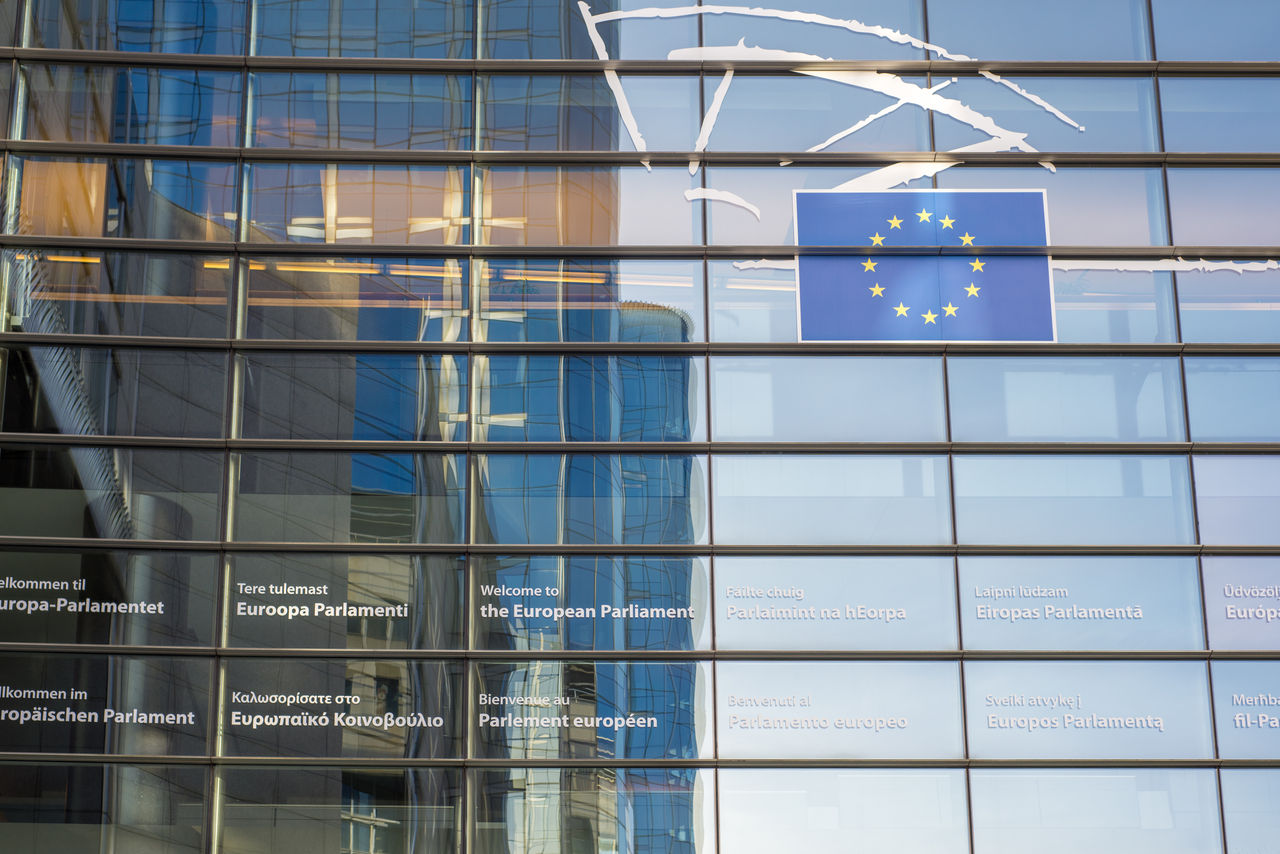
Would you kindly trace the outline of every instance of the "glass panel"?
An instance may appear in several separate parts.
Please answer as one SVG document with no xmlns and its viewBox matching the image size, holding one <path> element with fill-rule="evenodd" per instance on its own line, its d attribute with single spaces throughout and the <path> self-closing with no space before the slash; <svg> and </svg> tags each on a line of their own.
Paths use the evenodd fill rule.
<svg viewBox="0 0 1280 854">
<path fill-rule="evenodd" d="M 980 189 L 1046 189 L 1049 215 L 1049 233 L 1052 244 L 1070 246 L 1157 245 L 1167 243 L 1165 209 L 1159 169 L 1117 167 L 1113 168 L 1059 167 L 1053 172 L 1041 167 L 1027 168 L 979 167 L 964 166 L 946 169 L 936 177 L 937 187 L 945 189 L 973 188 Z"/>
<path fill-rule="evenodd" d="M 1196 456 L 1194 466 L 1200 539 L 1202 543 L 1248 545 L 1280 543 L 1280 531 L 1275 520 L 1280 517 L 1280 457 L 1262 456 Z"/>
<path fill-rule="evenodd" d="M 1270 262 L 1244 262 L 1225 265 L 1226 269 L 1177 273 L 1182 338 L 1188 342 L 1280 342 L 1280 270 L 1268 269 Z"/>
<path fill-rule="evenodd" d="M 1025 141 L 1039 151 L 1158 151 L 1153 83 L 1150 78 L 1128 77 L 1093 78 L 1081 77 L 1023 77 L 997 78 L 962 76 L 944 90 L 944 97 L 956 99 L 994 120 L 998 126 L 1027 134 Z M 937 150 L 952 150 L 983 141 L 989 136 L 961 119 L 935 109 L 934 128 Z M 945 14 L 971 17 L 985 6 L 948 10 Z M 1052 106 L 1052 110 L 1022 94 L 1027 91 Z M 1036 10 L 1037 23 L 1045 24 L 1044 9 Z M 1091 29 L 1087 43 L 1092 47 L 1098 31 Z M 1082 44 L 1076 43 L 1070 59 L 1080 59 L 1076 52 Z"/>
<path fill-rule="evenodd" d="M 302 149 L 309 148 L 356 149 L 467 150 L 471 149 L 471 79 L 457 75 L 338 73 L 263 73 L 252 74 L 253 122 L 249 145 L 262 147 Z"/>
<path fill-rule="evenodd" d="M 1169 200 L 1173 225 L 1173 240 L 1176 244 L 1210 246 L 1275 245 L 1277 238 L 1273 223 L 1280 218 L 1280 169 L 1242 168 L 1169 168 L 1168 172 Z"/>
<path fill-rule="evenodd" d="M 337 0 L 254 0 L 255 32 L 252 54 L 272 56 L 305 56 L 408 57 L 430 59 L 466 59 L 472 56 L 473 3 L 468 0 L 364 0 L 360 2 L 341 2 Z"/>
<path fill-rule="evenodd" d="M 228 641 L 229 646 L 368 650 L 460 648 L 462 641 L 463 558 L 443 555 L 299 555 L 237 554 L 230 556 L 230 585 Z"/>
<path fill-rule="evenodd" d="M 512 356 L 476 356 L 476 424 L 473 438 L 478 441 L 705 441 L 705 384 L 701 360 L 680 356 Z"/>
<path fill-rule="evenodd" d="M 1140 268 L 1142 263 L 1056 259 L 1051 259 L 1056 307 L 1057 338 L 1058 342 L 1170 343 L 1177 340 L 1176 322 L 1171 274 L 1167 272 L 1148 272 L 1140 269 L 1126 270 L 1128 266 Z"/>
<path fill-rule="evenodd" d="M 962 757 L 959 668 L 955 662 L 720 662 L 716 665 L 717 685 L 718 752 L 722 758 L 789 759 L 873 758 L 894 759 L 949 759 Z"/>
<path fill-rule="evenodd" d="M 928 89 L 925 77 L 878 74 L 870 77 L 836 72 L 822 77 L 799 74 L 784 76 L 712 75 L 705 78 L 703 104 L 714 104 L 718 96 L 721 102 L 718 112 L 706 119 L 712 125 L 706 148 L 713 151 L 929 151 L 928 111 L 906 101 L 906 93 Z M 775 33 L 767 38 L 776 41 L 780 20 L 764 24 Z M 744 27 L 760 26 L 764 20 L 742 19 Z M 693 148 L 691 139 L 678 146 L 682 151 Z M 708 16 L 707 25 L 717 16 Z"/>
<path fill-rule="evenodd" d="M 0 752 L 103 753 L 118 755 L 206 755 L 212 660 L 166 656 L 39 655 L 27 654 L 0 656 L 0 669 L 5 675 L 5 690 L 0 707 Z"/>
<path fill-rule="evenodd" d="M 1194 542 L 1187 459 L 1169 456 L 1072 456 L 958 456 L 954 458 L 957 536 L 960 542 L 996 544 L 1177 544 Z"/>
<path fill-rule="evenodd" d="M 1165 149 L 1171 151 L 1212 152 L 1274 152 L 1280 150 L 1280 81 L 1272 78 L 1245 78 L 1234 76 L 1221 78 L 1162 77 L 1160 81 L 1160 90 Z M 1213 14 L 1202 18 L 1203 25 L 1219 18 L 1220 7 L 1215 7 Z M 1235 35 L 1231 59 L 1240 45 L 1239 38 L 1246 36 L 1243 30 Z"/>
<path fill-rule="evenodd" d="M 0 505 L 8 508 L 0 517 L 0 534 L 22 536 L 151 539 L 211 540 L 219 538 L 218 520 L 223 466 L 223 452 L 182 450 L 87 447 L 37 447 L 0 447 Z"/>
<path fill-rule="evenodd" d="M 1219 755 L 1224 758 L 1259 759 L 1280 759 L 1280 661 L 1216 661 L 1211 663 Z"/>
<path fill-rule="evenodd" d="M 476 492 L 473 542 L 484 543 L 691 544 L 707 542 L 705 461 L 689 455 L 490 454 L 476 456 Z"/>
<path fill-rule="evenodd" d="M 247 336 L 253 338 L 340 340 L 458 341 L 467 339 L 468 297 L 468 261 L 459 259 L 347 258 L 254 258 L 245 263 Z"/>
<path fill-rule="evenodd" d="M 1101 854 L 1213 854 L 1222 850 L 1218 803 L 1214 772 L 1210 769 L 973 769 L 970 774 L 975 854 L 1016 854 L 1030 850 L 1048 854 L 1077 854 L 1083 850 Z"/>
<path fill-rule="evenodd" d="M 947 366 L 953 441 L 1179 441 L 1184 439 L 1180 378 L 1177 359 L 1133 358 L 1013 357 L 950 357 Z"/>
<path fill-rule="evenodd" d="M 242 54 L 244 50 L 245 1 L 240 0 L 95 0 L 69 5 L 58 0 L 32 0 L 26 43 L 30 47 L 81 50 L 109 50 L 193 54 Z"/>
<path fill-rule="evenodd" d="M 477 243 L 510 246 L 665 244 L 683 245 L 701 243 L 702 234 L 701 206 L 692 194 L 699 184 L 684 167 L 622 167 L 552 166 L 496 167 L 480 167 Z"/>
<path fill-rule="evenodd" d="M 703 340 L 702 270 L 697 261 L 564 259 L 532 260 L 478 260 L 476 339 L 490 341 L 620 341 L 682 342 Z"/>
<path fill-rule="evenodd" d="M 708 260 L 711 338 L 717 341 L 748 342 L 766 341 L 793 342 L 798 340 L 799 329 L 797 312 L 796 261 L 792 258 L 773 260 Z"/>
<path fill-rule="evenodd" d="M 173 145 L 236 146 L 240 141 L 241 76 L 238 72 L 205 70 L 121 68 L 31 64 L 22 66 L 26 83 L 27 105 L 19 114 L 22 118 L 21 135 L 24 139 L 108 143 L 139 143 Z"/>
<path fill-rule="evenodd" d="M 466 440 L 467 403 L 467 357 L 445 355 L 250 352 L 242 356 L 244 362 L 242 435 L 247 438 L 273 438 L 383 440 Z"/>
<path fill-rule="evenodd" d="M 1157 57 L 1162 60 L 1187 60 L 1270 61 L 1276 59 L 1274 34 L 1280 26 L 1280 9 L 1267 0 L 1220 0 L 1209 10 L 1196 0 L 1152 0 Z"/>
<path fill-rule="evenodd" d="M 9 161 L 10 191 L 18 197 L 18 210 L 11 211 L 6 230 L 12 233 L 83 237 L 114 237 L 216 241 L 231 241 L 236 217 L 236 188 L 234 164 L 192 161 L 105 159 L 63 159 L 11 156 Z"/>
<path fill-rule="evenodd" d="M 755 455 L 745 456 L 718 455 L 714 459 L 714 506 L 716 539 L 723 543 L 805 544 L 868 543 L 891 544 L 909 543 L 936 544 L 951 542 L 951 532 L 947 464 L 944 457 L 908 456 Z"/>
<path fill-rule="evenodd" d="M 250 217 L 245 235 L 251 242 L 366 243 L 432 245 L 466 243 L 469 239 L 469 171 L 466 167 L 395 164 L 306 163 L 287 164 L 263 163 L 251 165 L 248 172 Z"/>
<path fill-rule="evenodd" d="M 928 5 L 929 40 L 970 57 L 988 60 L 1141 60 L 1150 58 L 1146 3 L 1141 0 L 1079 0 L 1072 4 L 1029 4 L 1014 0 L 985 0 L 980 5 L 958 0 L 931 0 Z"/>
<path fill-rule="evenodd" d="M 707 243 L 722 245 L 796 245 L 794 191 L 800 189 L 832 189 L 872 172 L 868 167 L 828 167 L 790 164 L 785 169 L 774 166 L 754 167 L 709 166 L 704 169 L 706 207 Z"/>
<path fill-rule="evenodd" d="M 1223 769 L 1220 773 L 1227 843 L 1231 852 L 1253 852 L 1257 854 L 1277 854 L 1280 850 L 1280 815 L 1274 808 L 1280 796 L 1280 769 Z"/>
<path fill-rule="evenodd" d="M 386 658 L 359 660 L 249 658 L 226 660 L 227 717 L 223 728 L 226 755 L 279 757 L 448 758 L 461 754 L 461 664 L 445 661 L 408 661 Z"/>
<path fill-rule="evenodd" d="M 709 9 L 701 13 L 703 41 L 712 52 L 718 47 L 724 56 L 724 49 L 745 40 L 745 45 L 803 53 L 815 59 L 828 57 L 855 60 L 886 59 L 917 60 L 932 57 L 922 51 L 920 41 L 926 33 L 920 0 L 772 0 L 763 8 L 746 4 L 731 6 L 723 13 Z"/>
<path fill-rule="evenodd" d="M 508 759 L 695 759 L 712 755 L 710 710 L 706 700 L 712 689 L 710 662 L 640 662 L 538 661 L 525 663 L 482 662 L 477 665 L 476 740 L 472 753 L 479 757 Z"/>
<path fill-rule="evenodd" d="M 786 850 L 819 851 L 845 851 L 853 840 L 866 851 L 892 851 L 901 854 L 969 854 L 966 784 L 962 769 L 761 769 L 721 768 L 718 773 L 719 784 L 720 850 L 737 854 L 769 854 Z"/>
<path fill-rule="evenodd" d="M 108 334 L 177 337 L 225 337 L 227 333 L 227 307 L 232 268 L 228 258 L 130 253 L 98 253 L 59 249 L 5 251 L 4 258 L 10 289 L 11 330 L 60 334 Z"/>
<path fill-rule="evenodd" d="M 966 649 L 1134 650 L 1203 649 L 1204 642 L 1195 558 L 1162 557 L 961 557 L 959 561 L 962 623 Z"/>
<path fill-rule="evenodd" d="M 214 640 L 214 603 L 217 599 L 218 567 L 215 555 L 196 552 L 0 552 L 0 586 L 10 598 L 0 600 L 0 643 L 115 644 L 173 646 L 210 646 Z"/>
<path fill-rule="evenodd" d="M 460 774 L 453 769 L 433 768 L 400 769 L 354 768 L 262 768 L 230 767 L 222 772 L 221 845 L 217 854 L 314 854 L 318 852 L 342 852 L 348 854 L 441 854 L 455 850 L 460 838 L 463 807 Z"/>
<path fill-rule="evenodd" d="M 457 455 L 388 453 L 290 452 L 247 452 L 240 455 L 233 540 L 321 542 L 454 543 L 463 541 L 465 456 Z"/>
<path fill-rule="evenodd" d="M 698 44 L 698 19 L 681 0 L 661 0 L 657 3 L 620 3 L 615 0 L 598 0 L 586 7 L 573 7 L 551 0 L 491 0 L 481 4 L 480 31 L 482 35 L 481 56 L 495 59 L 666 59 L 670 50 L 694 47 Z M 662 19 L 643 13 L 654 6 L 683 7 L 685 15 Z M 590 16 L 615 12 L 623 5 L 637 7 L 638 16 L 596 21 Z"/>
<path fill-rule="evenodd" d="M 941 361 L 931 358 L 833 357 L 724 357 L 711 358 L 713 438 L 718 441 L 946 441 Z M 814 418 L 816 404 L 822 417 Z"/>
<path fill-rule="evenodd" d="M 689 650 L 710 648 L 710 626 L 707 559 L 694 557 L 590 556 L 534 556 L 473 557 L 476 646 L 483 649 L 543 650 Z"/>
<path fill-rule="evenodd" d="M 1196 661 L 1090 662 L 966 662 L 964 666 L 969 751 L 974 758 L 1031 758 L 1042 759 L 1113 758 L 1137 759 L 1212 758 L 1213 752 L 1205 663 Z"/>
<path fill-rule="evenodd" d="M 693 105 L 698 104 L 697 77 L 618 75 L 607 79 L 602 75 L 484 75 L 479 82 L 480 119 L 479 145 L 482 150 L 543 151 L 637 151 L 693 151 L 700 124 Z"/>
<path fill-rule="evenodd" d="M 544 852 L 626 852 L 630 854 L 713 854 L 715 847 L 715 794 L 712 770 L 652 768 L 514 768 L 475 771 L 472 780 L 475 804 L 472 851 L 478 854 L 540 854 Z"/>
<path fill-rule="evenodd" d="M 833 557 L 721 557 L 716 558 L 716 648 L 721 649 L 776 650 L 937 650 L 957 648 L 953 564 L 951 558 Z"/>
<path fill-rule="evenodd" d="M 1252 649 L 1269 650 L 1280 649 L 1280 561 L 1272 557 L 1202 557 L 1205 603 L 1211 649 Z"/>
<path fill-rule="evenodd" d="M 128 851 L 163 851 L 167 854 L 201 854 L 205 850 L 206 768 L 200 767 L 102 765 L 0 764 L 0 821 L 4 826 L 5 850 L 11 854 L 33 854 L 50 851 L 105 851 L 117 846 Z"/>
<path fill-rule="evenodd" d="M 1197 358 L 1187 357 L 1185 363 L 1189 414 L 1192 440 L 1201 441 L 1243 441 L 1247 442 L 1280 441 L 1280 359 L 1260 357 L 1238 358 Z"/>
</svg>

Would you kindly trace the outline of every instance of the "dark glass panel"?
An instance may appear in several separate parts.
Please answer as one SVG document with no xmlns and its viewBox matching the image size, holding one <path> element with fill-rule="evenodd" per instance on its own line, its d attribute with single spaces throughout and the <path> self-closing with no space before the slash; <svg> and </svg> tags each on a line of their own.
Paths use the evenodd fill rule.
<svg viewBox="0 0 1280 854">
<path fill-rule="evenodd" d="M 429 59 L 463 59 L 472 57 L 473 3 L 469 0 L 254 0 L 256 20 L 253 54 L 271 56 L 313 56 L 406 57 Z"/>
<path fill-rule="evenodd" d="M 202 54 L 240 54 L 244 53 L 245 0 L 87 0 L 74 4 L 53 0 L 32 0 L 31 23 L 28 29 L 27 46 L 71 50 L 113 50 L 164 53 Z"/>
</svg>

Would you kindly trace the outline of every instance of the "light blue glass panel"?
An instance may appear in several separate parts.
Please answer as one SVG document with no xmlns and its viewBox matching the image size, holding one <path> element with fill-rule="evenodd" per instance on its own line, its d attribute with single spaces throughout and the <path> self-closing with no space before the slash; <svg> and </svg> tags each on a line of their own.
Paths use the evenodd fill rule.
<svg viewBox="0 0 1280 854">
<path fill-rule="evenodd" d="M 703 340 L 702 270 L 698 261 L 630 259 L 495 259 L 478 260 L 476 340 L 491 341 L 582 341 L 685 342 Z"/>
<path fill-rule="evenodd" d="M 1188 470 L 1185 457 L 1161 456 L 955 456 L 954 463 L 957 535 L 960 542 L 998 544 L 1177 544 L 1194 542 Z"/>
<path fill-rule="evenodd" d="M 719 850 L 736 854 L 771 854 L 790 850 L 831 852 L 849 850 L 852 842 L 868 851 L 891 851 L 897 854 L 968 854 L 966 782 L 961 769 L 763 769 L 721 768 L 719 772 Z"/>
<path fill-rule="evenodd" d="M 1280 661 L 1216 661 L 1211 664 L 1212 670 L 1215 716 L 1218 732 L 1218 750 L 1221 758 L 1280 760 Z"/>
<path fill-rule="evenodd" d="M 1178 272 L 1177 280 L 1182 339 L 1188 342 L 1280 342 L 1280 269 L 1270 268 L 1276 262 L 1244 262 L 1237 264 L 1227 264 L 1228 268 L 1209 272 Z"/>
<path fill-rule="evenodd" d="M 481 57 L 496 59 L 667 59 L 670 51 L 694 49 L 698 43 L 699 22 L 693 6 L 682 0 L 594 0 L 584 6 L 567 5 L 560 0 L 489 0 L 480 4 Z M 662 7 L 675 7 L 685 11 L 672 17 L 661 17 L 645 11 Z M 594 17 L 618 12 L 631 14 L 597 21 Z"/>
<path fill-rule="evenodd" d="M 711 394 L 714 441 L 945 441 L 941 361 L 934 358 L 828 357 L 723 357 L 711 358 Z"/>
<path fill-rule="evenodd" d="M 967 649 L 1145 650 L 1200 649 L 1204 646 L 1195 558 L 1167 557 L 963 557 L 959 559 L 961 610 L 964 644 Z"/>
<path fill-rule="evenodd" d="M 477 665 L 475 709 L 476 737 L 471 754 L 483 758 L 518 760 L 535 759 L 694 759 L 711 757 L 713 746 L 711 711 L 707 698 L 712 690 L 710 662 L 571 661 L 482 662 Z"/>
<path fill-rule="evenodd" d="M 1020 758 L 1053 759 L 1100 758 L 1133 759 L 1212 758 L 1213 752 L 1205 663 L 1196 661 L 1088 662 L 1001 662 L 971 661 L 965 662 L 965 685 L 970 755 L 975 758 Z"/>
<path fill-rule="evenodd" d="M 476 411 L 473 438 L 478 441 L 705 441 L 705 383 L 701 360 L 682 356 L 494 355 L 476 360 Z"/>
<path fill-rule="evenodd" d="M 1280 150 L 1280 80 L 1273 78 L 1212 77 L 1196 78 L 1167 76 L 1160 79 L 1160 92 L 1165 148 L 1169 151 L 1212 152 L 1272 152 Z M 1218 18 L 1216 7 L 1214 13 L 1210 18 Z"/>
<path fill-rule="evenodd" d="M 722 649 L 780 650 L 911 649 L 956 649 L 957 642 L 955 627 L 954 570 L 951 559 L 934 557 L 722 557 L 716 558 L 716 647 Z"/>
<path fill-rule="evenodd" d="M 792 342 L 798 341 L 798 330 L 795 259 L 766 261 L 764 267 L 751 260 L 712 260 L 708 262 L 711 339 L 718 341 L 749 342 L 765 341 Z"/>
<path fill-rule="evenodd" d="M 683 651 L 711 648 L 711 625 L 708 558 L 702 557 L 599 556 L 534 555 L 473 557 L 476 647 L 486 649 L 553 650 L 614 650 Z"/>
<path fill-rule="evenodd" d="M 937 174 L 937 187 L 945 189 L 1046 189 L 1049 220 L 1049 235 L 1051 244 L 1075 246 L 1145 245 L 1166 243 L 1165 210 L 1160 170 L 1147 168 L 1096 168 L 1062 166 L 1052 172 L 1042 167 L 1022 168 L 952 167 Z"/>
<path fill-rule="evenodd" d="M 959 669 L 955 662 L 748 662 L 722 661 L 716 664 L 716 701 L 719 757 L 723 758 L 784 759 L 877 758 L 892 759 L 953 759 L 962 757 Z"/>
<path fill-rule="evenodd" d="M 1169 343 L 1177 340 L 1176 321 L 1171 274 L 1167 272 L 1108 270 L 1108 266 L 1125 266 L 1125 262 L 1091 261 L 1075 259 L 1051 259 L 1056 308 L 1057 341 L 1064 343 Z"/>
<path fill-rule="evenodd" d="M 1273 557 L 1216 557 L 1206 556 L 1202 558 L 1205 604 L 1211 649 L 1254 649 L 1269 650 L 1280 649 L 1280 561 Z"/>
<path fill-rule="evenodd" d="M 878 543 L 887 544 L 937 544 L 951 541 L 946 460 L 935 456 L 720 455 L 713 458 L 714 518 L 716 540 L 723 543 L 800 544 Z"/>
<path fill-rule="evenodd" d="M 1201 542 L 1208 544 L 1257 545 L 1280 543 L 1280 463 L 1280 456 L 1212 456 L 1202 455 L 1194 458 L 1197 509 Z"/>
<path fill-rule="evenodd" d="M 1087 769 L 972 769 L 970 776 L 975 854 L 1025 854 L 1028 850 L 1044 854 L 1185 854 L 1216 854 L 1222 850 L 1216 782 L 1213 769 Z"/>
<path fill-rule="evenodd" d="M 751 245 L 794 245 L 794 189 L 833 189 L 872 170 L 865 167 L 838 168 L 802 165 L 790 165 L 785 168 L 771 167 L 709 167 L 705 169 L 706 190 L 712 191 L 711 200 L 706 203 L 708 239 L 710 244 Z"/>
<path fill-rule="evenodd" d="M 697 112 L 699 79 L 689 76 L 618 75 L 615 89 L 603 75 L 523 75 L 499 74 L 483 76 L 478 84 L 479 148 L 489 150 L 538 151 L 634 151 L 640 146 L 649 151 L 694 151 L 701 119 Z M 634 134 L 624 119 L 624 114 L 634 121 Z"/>
<path fill-rule="evenodd" d="M 406 57 L 436 59 L 463 59 L 472 57 L 472 31 L 474 24 L 474 6 L 470 0 L 295 0 L 251 0 L 254 4 L 255 27 L 252 54 L 273 56 L 303 56 Z"/>
<path fill-rule="evenodd" d="M 1253 245 L 1274 246 L 1279 240 L 1275 224 L 1280 218 L 1280 168 L 1169 168 L 1167 175 L 1174 244 L 1199 246 L 1242 246 Z"/>
<path fill-rule="evenodd" d="M 758 46 L 767 50 L 788 50 L 816 57 L 857 60 L 934 58 L 924 52 L 921 45 L 925 32 L 921 2 L 917 0 L 774 0 L 766 4 L 739 4 L 728 14 L 704 14 L 702 24 L 704 45 L 726 48 L 744 41 L 747 46 Z"/>
<path fill-rule="evenodd" d="M 1010 86 L 986 77 L 963 76 L 942 90 L 943 97 L 953 98 L 994 119 L 997 125 L 1014 132 L 1027 134 L 1026 143 L 1041 151 L 1153 151 L 1158 149 L 1153 84 L 1151 78 L 1127 77 L 1099 78 L 1075 77 L 1013 77 L 1004 79 L 1051 106 L 1043 106 Z M 934 129 L 937 150 L 951 150 L 982 141 L 987 135 L 958 119 L 935 110 Z"/>
<path fill-rule="evenodd" d="M 1185 363 L 1191 438 L 1196 441 L 1224 441 L 1269 442 L 1280 441 L 1280 359 L 1263 357 L 1215 357 L 1205 358 L 1187 357 Z"/>
<path fill-rule="evenodd" d="M 1179 441 L 1184 438 L 1178 360 L 1148 358 L 950 357 L 947 365 L 953 441 Z"/>
<path fill-rule="evenodd" d="M 929 88 L 924 77 L 877 75 L 873 78 L 835 73 L 828 78 L 799 74 L 785 76 L 709 75 L 704 82 L 704 104 L 714 105 L 718 97 L 722 101 L 714 118 L 707 148 L 714 151 L 920 151 L 929 149 L 928 111 L 915 105 L 901 103 L 902 96 L 912 87 Z M 868 86 L 869 81 L 882 84 L 892 95 Z M 692 148 L 690 142 L 680 148 Z"/>
<path fill-rule="evenodd" d="M 476 478 L 473 526 L 475 543 L 693 544 L 707 542 L 705 460 L 701 457 L 671 454 L 617 455 L 593 454 L 488 454 L 475 457 Z"/>
<path fill-rule="evenodd" d="M 1280 854 L 1280 811 L 1276 811 L 1276 804 L 1280 802 L 1280 769 L 1222 769 L 1220 773 L 1224 819 L 1228 849 L 1232 852 L 1245 852 L 1249 854 Z"/>
<path fill-rule="evenodd" d="M 1219 0 L 1209 8 L 1197 0 L 1152 0 L 1157 58 L 1163 60 L 1273 61 L 1280 58 L 1275 36 L 1280 27 L 1280 8 L 1269 0 Z"/>
<path fill-rule="evenodd" d="M 928 11 L 930 40 L 952 51 L 981 60 L 1140 60 L 1150 58 L 1146 6 L 1142 0 L 1082 0 L 1069 4 L 1024 3 L 1019 0 L 986 0 L 980 5 L 963 0 L 929 0 Z"/>
</svg>

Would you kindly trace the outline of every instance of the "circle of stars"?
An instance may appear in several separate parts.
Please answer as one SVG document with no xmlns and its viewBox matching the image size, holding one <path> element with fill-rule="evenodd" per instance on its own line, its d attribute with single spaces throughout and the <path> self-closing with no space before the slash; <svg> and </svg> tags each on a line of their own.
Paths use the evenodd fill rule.
<svg viewBox="0 0 1280 854">
<path fill-rule="evenodd" d="M 930 309 L 918 313 L 926 325 L 935 324 L 939 316 L 956 318 L 959 308 L 949 300 L 947 305 L 941 306 L 942 316 Z M 891 307 L 897 317 L 910 317 L 911 307 L 906 305 L 900 300 L 897 305 Z M 971 281 L 965 289 L 966 299 L 979 297 L 982 287 Z M 920 212 L 914 212 L 918 223 L 932 222 L 933 213 L 923 206 Z M 877 282 L 868 288 L 872 298 L 884 298 L 886 287 Z M 894 215 L 887 219 L 888 231 L 900 230 L 904 220 Z M 954 230 L 955 220 L 948 215 L 937 220 L 944 230 Z M 972 273 L 983 273 L 985 262 L 976 258 L 969 262 Z M 976 238 L 967 231 L 962 235 L 956 235 L 963 246 L 972 246 Z M 868 237 L 872 246 L 883 246 L 886 237 L 878 232 Z M 875 272 L 878 262 L 868 258 L 861 263 L 865 272 Z"/>
</svg>

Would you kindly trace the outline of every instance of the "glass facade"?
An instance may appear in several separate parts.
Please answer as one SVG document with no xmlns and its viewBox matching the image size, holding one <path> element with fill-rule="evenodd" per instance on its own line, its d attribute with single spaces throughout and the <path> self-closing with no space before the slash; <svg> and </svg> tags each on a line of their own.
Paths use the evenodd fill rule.
<svg viewBox="0 0 1280 854">
<path fill-rule="evenodd" d="M 1280 7 L 1266 1 L 780 0 L 780 5 L 448 0 L 0 0 L 0 851 L 179 854 L 738 854 L 793 849 L 911 854 L 1280 854 Z M 949 324 L 998 302 L 1005 263 L 1018 296 L 1040 287 L 1051 335 L 956 335 Z M 816 269 L 836 270 L 828 329 L 848 304 L 886 315 L 891 333 L 812 336 Z M 996 202 L 1031 195 L 1039 236 L 1019 243 Z M 901 292 L 897 271 L 939 294 L 936 311 Z M 809 236 L 802 198 L 839 208 Z"/>
</svg>

